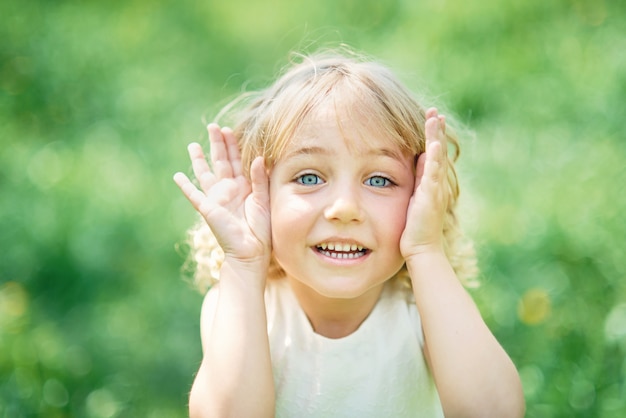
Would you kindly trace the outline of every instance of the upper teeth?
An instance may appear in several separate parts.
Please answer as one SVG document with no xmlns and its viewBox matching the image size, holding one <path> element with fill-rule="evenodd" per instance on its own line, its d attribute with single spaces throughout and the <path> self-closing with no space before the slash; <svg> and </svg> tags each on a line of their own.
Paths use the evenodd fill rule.
<svg viewBox="0 0 626 418">
<path fill-rule="evenodd" d="M 322 243 L 318 246 L 324 250 L 328 250 L 342 252 L 357 251 L 362 251 L 364 247 L 360 245 L 353 244 L 337 243 Z"/>
</svg>

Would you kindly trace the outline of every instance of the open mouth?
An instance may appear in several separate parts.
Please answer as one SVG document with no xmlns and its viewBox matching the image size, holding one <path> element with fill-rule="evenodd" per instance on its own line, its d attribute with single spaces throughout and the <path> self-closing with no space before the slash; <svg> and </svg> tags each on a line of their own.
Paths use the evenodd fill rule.
<svg viewBox="0 0 626 418">
<path fill-rule="evenodd" d="M 318 245 L 317 244 L 316 248 L 318 252 L 325 256 L 337 259 L 354 259 L 362 257 L 366 255 L 370 250 L 362 246 L 356 244 L 334 243 L 322 243 Z"/>
</svg>

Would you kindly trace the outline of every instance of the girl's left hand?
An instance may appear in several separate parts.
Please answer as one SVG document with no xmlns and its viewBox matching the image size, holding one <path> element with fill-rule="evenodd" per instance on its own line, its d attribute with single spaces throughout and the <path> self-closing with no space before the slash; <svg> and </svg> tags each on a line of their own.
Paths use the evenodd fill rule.
<svg viewBox="0 0 626 418">
<path fill-rule="evenodd" d="M 437 109 L 431 107 L 426 113 L 425 133 L 426 139 L 426 151 L 419 156 L 416 169 L 416 183 L 414 193 L 409 202 L 406 225 L 400 241 L 400 250 L 405 259 L 409 258 L 414 255 L 429 252 L 443 252 L 443 225 L 450 195 L 450 188 L 448 180 L 448 168 L 447 147 L 445 131 L 445 117 L 438 114 Z"/>
</svg>

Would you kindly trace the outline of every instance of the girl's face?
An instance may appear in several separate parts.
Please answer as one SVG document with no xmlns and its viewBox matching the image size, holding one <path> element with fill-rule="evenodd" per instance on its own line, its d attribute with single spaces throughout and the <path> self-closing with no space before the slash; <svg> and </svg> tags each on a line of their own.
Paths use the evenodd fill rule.
<svg viewBox="0 0 626 418">
<path fill-rule="evenodd" d="M 368 130 L 368 121 L 352 120 L 343 122 L 338 126 L 335 113 L 326 107 L 320 111 L 298 130 L 282 158 L 277 161 L 270 176 L 272 243 L 275 258 L 291 280 L 296 280 L 318 294 L 329 298 L 354 299 L 381 285 L 395 274 L 404 263 L 399 247 L 400 238 L 405 226 L 407 208 L 414 189 L 413 157 L 403 154 L 390 140 Z"/>
</svg>

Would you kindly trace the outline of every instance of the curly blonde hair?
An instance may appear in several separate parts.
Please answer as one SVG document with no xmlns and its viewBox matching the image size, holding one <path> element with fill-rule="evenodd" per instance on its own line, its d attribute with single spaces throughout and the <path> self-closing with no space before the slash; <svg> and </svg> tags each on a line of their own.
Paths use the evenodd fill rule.
<svg viewBox="0 0 626 418">
<path fill-rule="evenodd" d="M 384 65 L 353 53 L 347 54 L 333 51 L 309 55 L 297 55 L 275 83 L 266 89 L 253 93 L 245 93 L 225 107 L 215 119 L 222 124 L 224 116 L 229 118 L 227 122 L 232 127 L 241 149 L 244 173 L 249 179 L 249 167 L 256 156 L 264 157 L 266 167 L 270 170 L 280 158 L 296 131 L 328 96 L 343 97 L 341 111 L 349 118 L 364 117 L 378 127 L 381 138 L 389 138 L 404 152 L 417 156 L 425 151 L 425 107 L 419 104 L 415 97 Z M 453 129 L 449 125 L 445 131 L 450 150 L 448 180 L 450 198 L 444 222 L 444 245 L 446 253 L 459 279 L 466 286 L 476 286 L 477 265 L 472 242 L 466 238 L 460 229 L 455 211 L 460 190 L 454 165 L 460 154 L 459 143 Z M 219 279 L 219 271 L 224 255 L 208 225 L 202 219 L 190 230 L 191 262 L 195 265 L 194 282 L 204 292 Z M 273 258 L 268 273 L 268 278 L 280 277 L 283 271 Z M 411 285 L 405 265 L 397 274 L 397 278 Z"/>
</svg>

